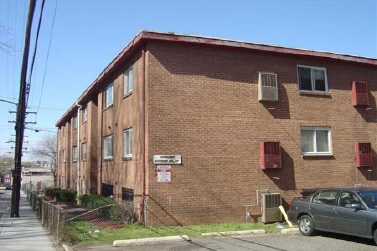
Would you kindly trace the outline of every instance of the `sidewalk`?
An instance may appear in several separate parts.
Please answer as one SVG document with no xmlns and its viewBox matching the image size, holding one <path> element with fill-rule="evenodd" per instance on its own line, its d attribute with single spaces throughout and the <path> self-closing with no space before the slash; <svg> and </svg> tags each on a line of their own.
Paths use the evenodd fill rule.
<svg viewBox="0 0 377 251">
<path fill-rule="evenodd" d="M 20 206 L 19 213 L 20 217 L 16 218 L 10 218 L 9 213 L 4 214 L 0 220 L 0 249 L 10 251 L 23 250 L 34 251 L 55 251 L 60 249 L 56 248 L 52 241 L 51 237 L 45 230 L 42 226 L 40 222 L 37 218 L 35 213 L 30 206 L 25 194 L 21 191 Z"/>
</svg>

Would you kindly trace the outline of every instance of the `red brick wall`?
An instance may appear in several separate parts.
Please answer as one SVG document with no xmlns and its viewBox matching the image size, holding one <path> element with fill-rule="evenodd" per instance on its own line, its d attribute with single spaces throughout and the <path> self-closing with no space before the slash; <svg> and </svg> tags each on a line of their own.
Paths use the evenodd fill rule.
<svg viewBox="0 0 377 251">
<path fill-rule="evenodd" d="M 376 116 L 377 74 L 376 67 L 327 59 L 302 56 L 296 56 L 221 47 L 198 46 L 158 42 L 149 42 L 146 47 L 146 160 L 148 208 L 148 225 L 180 225 L 245 221 L 245 204 L 257 204 L 256 191 L 267 189 L 271 192 L 279 192 L 283 194 L 285 205 L 304 188 L 327 186 L 350 186 L 355 184 L 376 185 L 377 175 L 376 167 L 355 169 L 355 141 L 370 141 L 373 149 L 377 149 L 376 128 Z M 142 82 L 143 74 L 141 53 L 127 61 L 106 81 L 114 83 L 114 105 L 107 110 L 102 110 L 102 96 L 100 92 L 90 99 L 88 123 L 81 128 L 81 143 L 87 140 L 89 162 L 82 166 L 82 173 L 88 181 L 88 192 L 91 187 L 99 193 L 102 182 L 114 185 L 114 194 L 120 194 L 122 187 L 134 189 L 135 199 L 140 204 L 143 189 L 142 142 L 143 138 L 142 117 Z M 300 144 L 300 126 L 331 126 L 333 156 L 301 157 Z M 297 89 L 297 65 L 326 67 L 330 93 L 326 95 L 301 94 Z M 65 132 L 59 139 L 59 154 L 62 149 L 67 149 L 66 163 L 59 162 L 59 174 L 66 173 L 68 186 L 73 189 L 77 163 L 72 163 L 72 146 L 77 144 L 77 133 L 68 121 L 63 128 Z M 259 145 L 261 141 L 279 141 L 282 149 L 282 169 L 261 171 L 260 166 Z M 259 71 L 276 73 L 279 87 L 279 102 L 258 102 L 257 80 Z M 155 154 L 182 154 L 183 165 L 172 165 L 172 183 L 157 183 L 156 167 L 152 161 Z M 351 102 L 351 83 L 355 80 L 368 82 L 370 103 L 369 108 L 354 108 Z M 122 159 L 122 131 L 133 127 L 133 159 Z M 131 96 L 123 96 L 123 73 L 132 63 L 134 67 L 134 90 Z M 109 161 L 102 161 L 102 146 L 103 136 L 114 134 L 114 159 Z M 260 205 L 249 208 L 253 218 L 260 216 Z M 377 163 L 376 154 L 373 150 L 374 163 Z"/>
<path fill-rule="evenodd" d="M 245 210 L 242 204 L 256 204 L 256 190 L 269 189 L 270 192 L 281 192 L 286 204 L 304 188 L 324 186 L 351 186 L 355 184 L 376 185 L 377 175 L 376 164 L 371 168 L 356 169 L 354 145 L 356 141 L 372 141 L 372 148 L 377 149 L 376 128 L 376 118 L 377 74 L 376 67 L 327 59 L 298 56 L 292 56 L 262 52 L 153 42 L 147 45 L 147 81 L 146 85 L 147 113 L 148 195 L 148 225 L 179 225 L 245 221 Z M 300 144 L 300 126 L 324 126 L 331 127 L 333 156 L 301 157 Z M 305 95 L 299 93 L 297 83 L 297 65 L 304 65 L 326 67 L 329 86 L 329 95 Z M 283 169 L 262 171 L 260 167 L 259 142 L 264 141 L 281 141 Z M 257 85 L 258 71 L 273 72 L 277 74 L 279 88 L 279 101 L 275 103 L 259 103 Z M 156 154 L 182 154 L 183 165 L 172 165 L 172 183 L 158 183 L 152 158 Z M 369 82 L 370 98 L 370 106 L 366 108 L 354 108 L 351 102 L 351 83 L 354 79 Z M 250 211 L 255 214 L 261 211 L 259 207 L 254 207 Z M 377 163 L 375 152 L 373 163 Z"/>
</svg>

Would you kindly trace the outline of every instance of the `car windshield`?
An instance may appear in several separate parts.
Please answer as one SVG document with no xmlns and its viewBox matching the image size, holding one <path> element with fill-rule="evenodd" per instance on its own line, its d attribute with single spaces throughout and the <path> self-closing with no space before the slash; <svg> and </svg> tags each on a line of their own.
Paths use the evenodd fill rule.
<svg viewBox="0 0 377 251">
<path fill-rule="evenodd" d="M 365 203 L 369 208 L 377 208 L 377 190 L 373 190 L 369 191 L 362 191 L 358 192 L 359 195 Z"/>
</svg>

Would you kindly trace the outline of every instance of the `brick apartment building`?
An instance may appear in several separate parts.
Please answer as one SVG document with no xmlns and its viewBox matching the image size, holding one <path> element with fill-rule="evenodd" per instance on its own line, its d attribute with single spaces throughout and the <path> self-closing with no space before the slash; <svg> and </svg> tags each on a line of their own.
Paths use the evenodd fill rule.
<svg viewBox="0 0 377 251">
<path fill-rule="evenodd" d="M 61 187 L 78 189 L 79 194 L 94 193 L 113 196 L 119 200 L 132 200 L 146 210 L 146 214 L 140 213 L 141 220 L 150 225 L 180 225 L 245 221 L 245 212 L 250 212 L 252 217 L 260 217 L 260 196 L 262 192 L 281 193 L 284 207 L 305 188 L 331 186 L 376 185 L 377 177 L 377 112 L 376 108 L 377 86 L 377 60 L 368 58 L 195 36 L 143 31 L 137 35 L 103 71 L 56 124 L 58 128 L 58 182 Z"/>
</svg>

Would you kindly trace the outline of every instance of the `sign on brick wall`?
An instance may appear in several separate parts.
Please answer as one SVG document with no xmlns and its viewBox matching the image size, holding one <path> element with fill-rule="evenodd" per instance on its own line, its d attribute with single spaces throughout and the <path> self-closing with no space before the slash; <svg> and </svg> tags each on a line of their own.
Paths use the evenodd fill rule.
<svg viewBox="0 0 377 251">
<path fill-rule="evenodd" d="M 171 165 L 157 165 L 157 182 L 161 182 L 165 183 L 167 182 L 171 182 Z"/>
<path fill-rule="evenodd" d="M 181 159 L 181 155 L 155 155 L 154 154 L 153 159 L 154 164 L 180 164 L 182 163 Z"/>
</svg>

